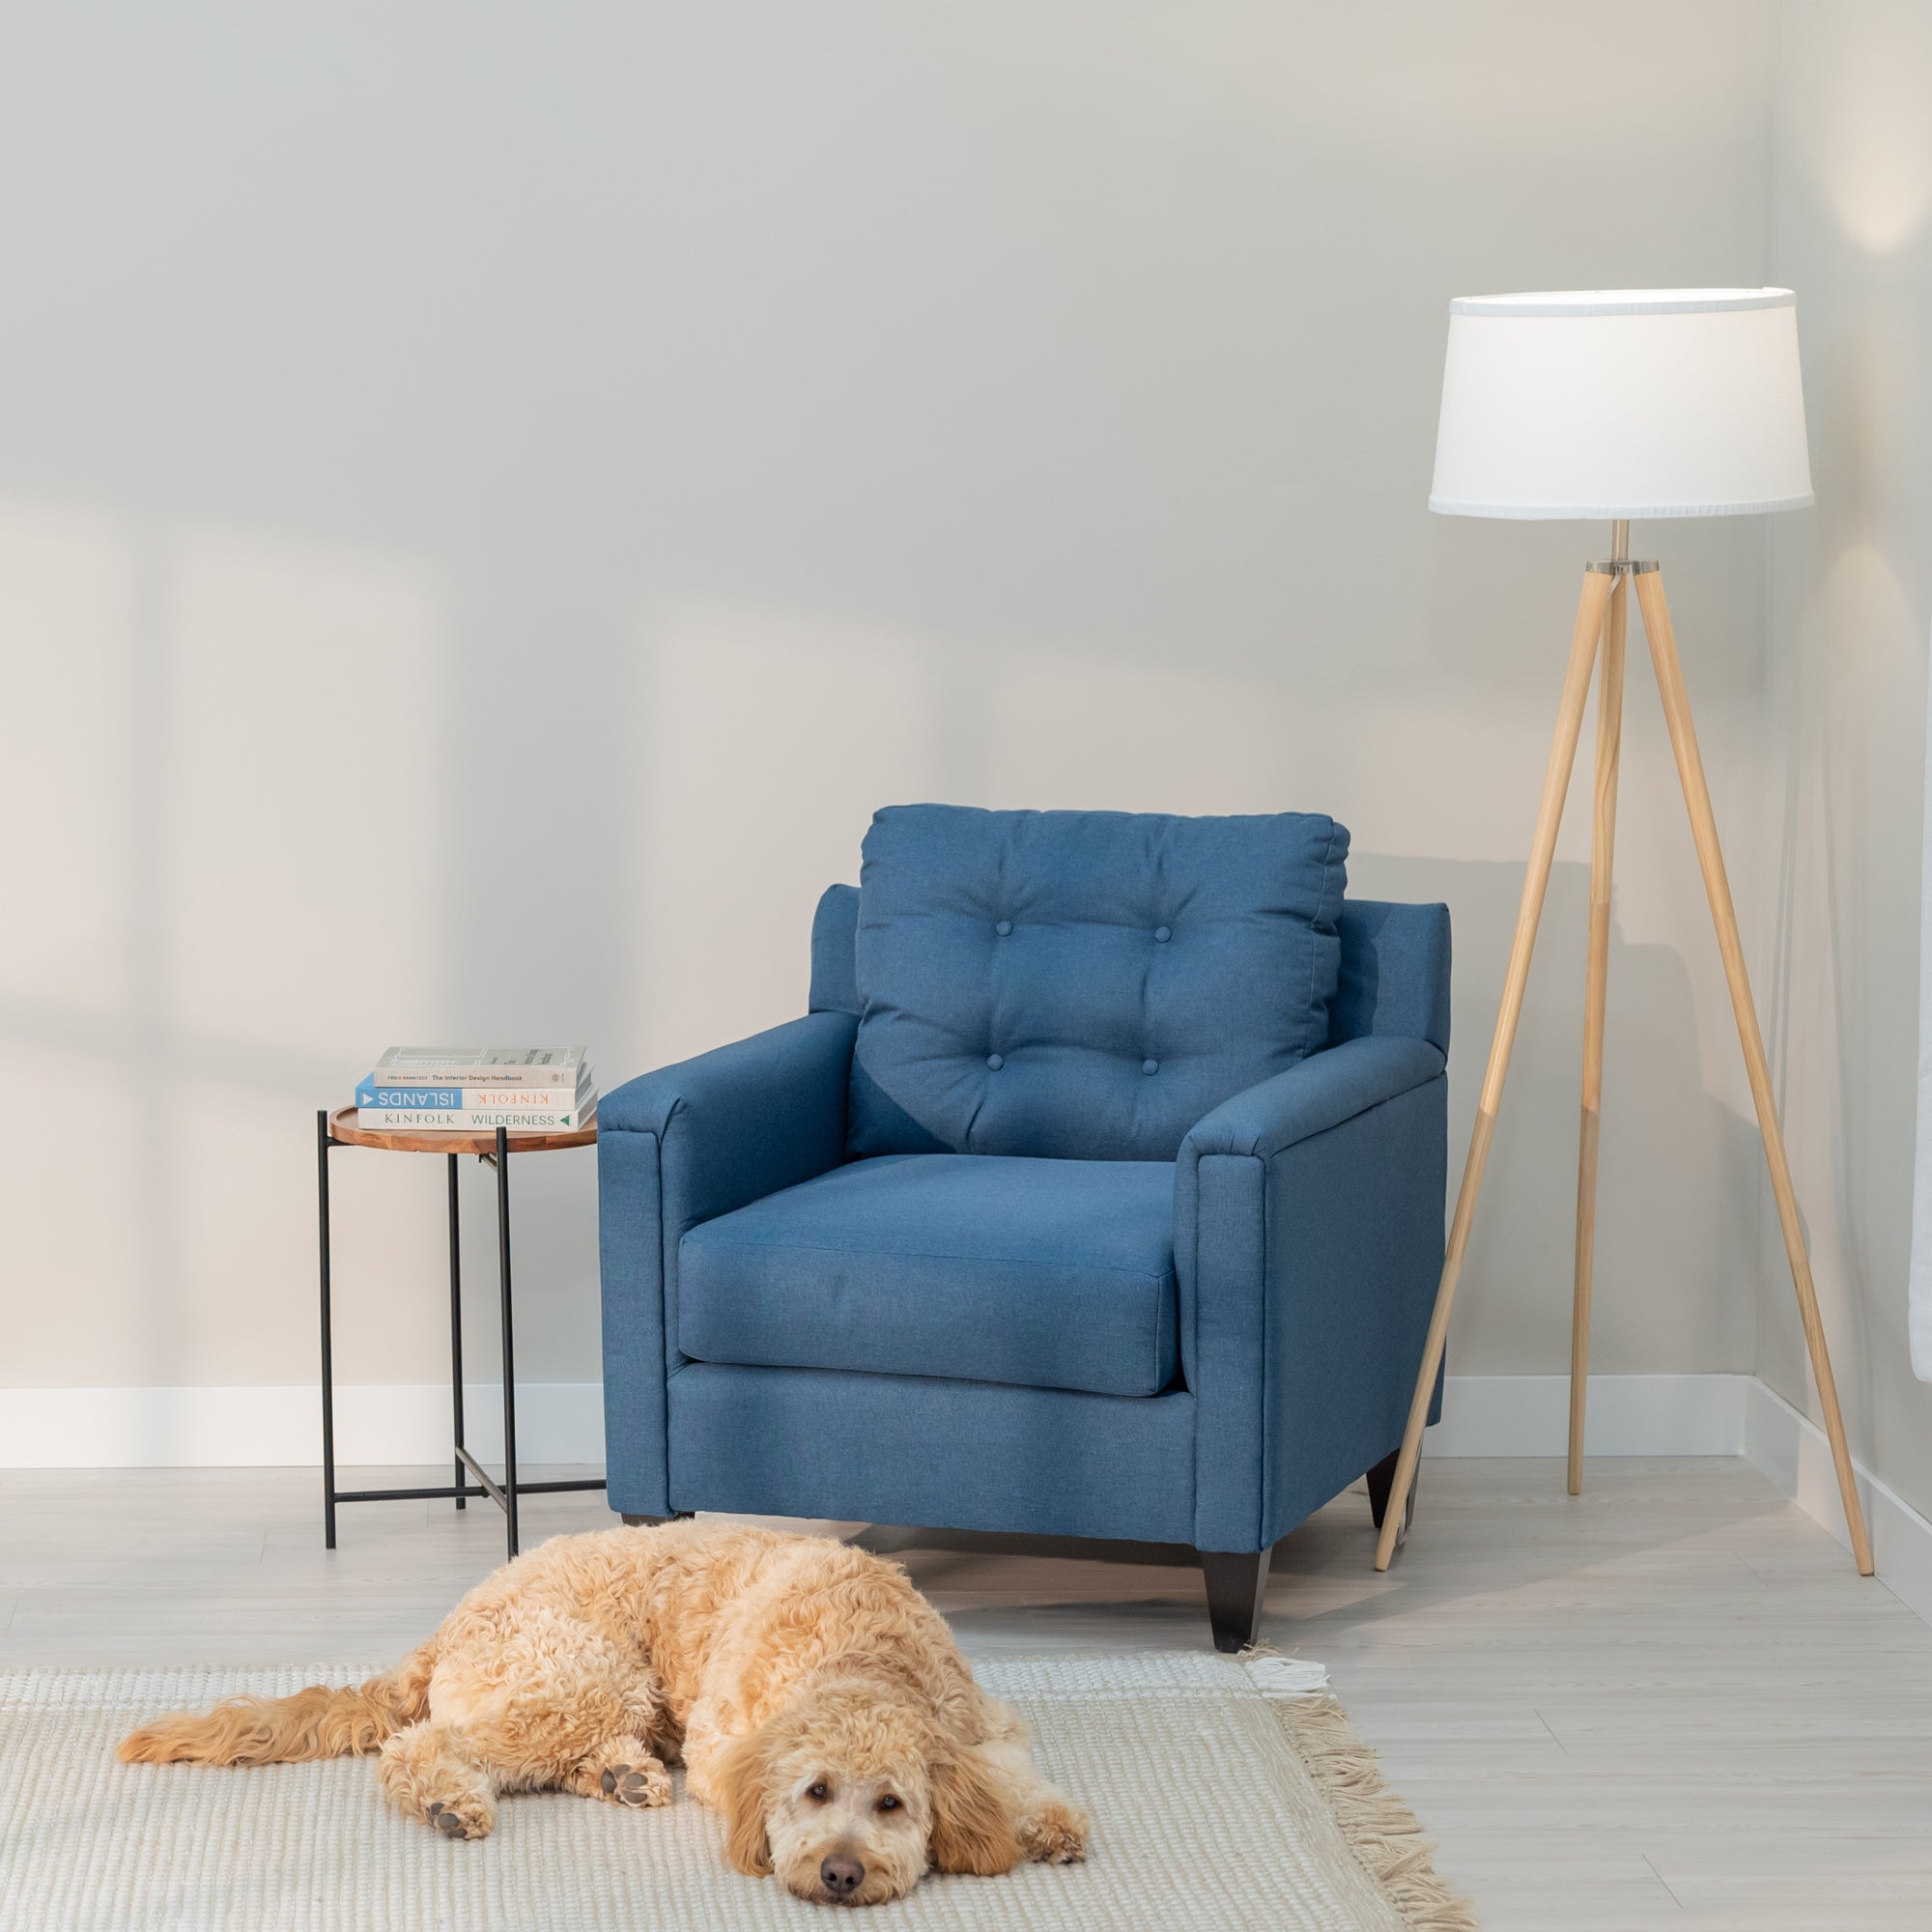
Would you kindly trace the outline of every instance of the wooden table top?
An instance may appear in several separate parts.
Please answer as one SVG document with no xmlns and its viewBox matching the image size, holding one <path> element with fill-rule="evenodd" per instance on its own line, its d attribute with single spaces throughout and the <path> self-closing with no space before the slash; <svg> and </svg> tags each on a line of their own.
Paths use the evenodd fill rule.
<svg viewBox="0 0 1932 1932">
<path fill-rule="evenodd" d="M 389 1151 L 484 1154 L 496 1151 L 496 1130 L 378 1129 L 358 1125 L 358 1110 L 353 1106 L 334 1110 L 329 1116 L 329 1133 L 337 1143 Z M 594 1144 L 598 1135 L 594 1114 L 584 1125 L 571 1130 L 510 1130 L 507 1135 L 508 1149 L 515 1153 L 577 1148 Z"/>
</svg>

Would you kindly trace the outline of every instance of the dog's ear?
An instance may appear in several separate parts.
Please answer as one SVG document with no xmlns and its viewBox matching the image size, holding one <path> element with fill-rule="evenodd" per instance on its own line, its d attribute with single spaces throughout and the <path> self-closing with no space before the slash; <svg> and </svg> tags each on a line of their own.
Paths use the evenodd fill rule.
<svg viewBox="0 0 1932 1932">
<path fill-rule="evenodd" d="M 1007 1795 L 984 1759 L 970 1749 L 941 1753 L 930 1765 L 931 1800 L 930 1853 L 933 1864 L 943 1872 L 992 1876 L 1009 1872 L 1025 1856 L 1014 1834 Z"/>
<path fill-rule="evenodd" d="M 755 1876 L 770 1875 L 773 1865 L 767 1833 L 771 1753 L 768 1734 L 762 1727 L 733 1741 L 720 1760 L 714 1780 L 717 1802 L 726 1823 L 726 1857 L 739 1871 Z"/>
</svg>

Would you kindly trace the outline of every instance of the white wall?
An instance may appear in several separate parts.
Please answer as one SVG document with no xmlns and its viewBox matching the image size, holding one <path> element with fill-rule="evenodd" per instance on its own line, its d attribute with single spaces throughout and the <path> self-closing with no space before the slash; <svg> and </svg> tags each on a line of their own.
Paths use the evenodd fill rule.
<svg viewBox="0 0 1932 1932">
<path fill-rule="evenodd" d="M 1928 628 L 1932 620 L 1932 14 L 1916 1 L 1785 5 L 1779 14 L 1771 275 L 1798 289 L 1818 510 L 1781 523 L 1771 550 L 1766 818 L 1775 891 L 1767 1018 L 1828 1332 L 1855 1454 L 1922 1513 L 1932 1514 L 1932 1389 L 1911 1379 L 1905 1330 L 1911 1223 Z M 1765 1218 L 1759 1372 L 1791 1403 L 1818 1415 L 1781 1251 Z"/>
<path fill-rule="evenodd" d="M 1766 273 L 1769 85 L 1757 9 L 1736 4 L 1378 6 L 828 5 L 43 10 L 14 17 L 0 78 L 0 1038 L 18 1078 L 0 1128 L 7 1385 L 298 1383 L 313 1376 L 313 1119 L 393 1038 L 507 1035 L 587 1038 L 607 1083 L 800 1010 L 810 907 L 824 881 L 851 876 L 869 808 L 902 798 L 1201 810 L 1321 807 L 1352 827 L 1357 891 L 1450 899 L 1458 920 L 1457 1157 L 1480 1077 L 1582 561 L 1603 531 L 1431 520 L 1424 508 L 1448 298 L 1501 287 L 1757 281 Z M 1629 710 L 1605 1140 L 1597 1363 L 1605 1370 L 1749 1370 L 1755 1359 L 1757 1148 L 1666 749 L 1637 657 Z M 1461 1372 L 1554 1371 L 1566 1361 L 1587 829 L 1581 808 L 1565 838 L 1453 1352 Z M 1749 828 L 1765 785 L 1762 530 L 1746 524 L 1669 530 L 1672 597 L 1747 917 L 1769 930 L 1774 878 Z M 342 1378 L 421 1383 L 440 1374 L 440 1179 L 430 1162 L 337 1157 Z M 531 1159 L 519 1182 L 526 1376 L 568 1382 L 597 1372 L 591 1160 Z M 497 728 L 565 743 L 489 772 L 456 747 Z M 379 787 L 372 734 L 386 716 L 436 721 Z"/>
</svg>

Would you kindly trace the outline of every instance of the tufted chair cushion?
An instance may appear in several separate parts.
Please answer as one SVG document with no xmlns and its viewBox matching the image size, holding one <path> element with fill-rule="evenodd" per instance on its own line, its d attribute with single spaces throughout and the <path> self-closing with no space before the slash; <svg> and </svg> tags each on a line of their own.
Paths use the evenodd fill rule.
<svg viewBox="0 0 1932 1932">
<path fill-rule="evenodd" d="M 864 842 L 855 959 L 860 1017 L 850 1088 L 847 1146 L 852 1155 L 942 1152 L 1171 1162 L 1187 1129 L 1218 1104 L 1327 1045 L 1336 986 L 1348 832 L 1324 814 L 1205 817 L 913 806 L 879 810 Z"/>
</svg>

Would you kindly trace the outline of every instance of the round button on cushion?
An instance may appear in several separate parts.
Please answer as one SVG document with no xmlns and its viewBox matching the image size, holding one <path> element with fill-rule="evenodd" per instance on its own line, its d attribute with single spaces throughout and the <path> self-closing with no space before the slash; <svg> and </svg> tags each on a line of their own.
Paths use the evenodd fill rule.
<svg viewBox="0 0 1932 1932">
<path fill-rule="evenodd" d="M 992 1053 L 987 1056 L 985 1064 L 989 1069 L 997 1071 L 1005 1065 L 1003 1056 L 998 1053 Z"/>
<path fill-rule="evenodd" d="M 1155 929 L 1154 937 L 1157 942 L 1166 942 L 1172 938 L 1171 929 L 1164 924 Z"/>
<path fill-rule="evenodd" d="M 1158 1069 L 1159 1064 L 1157 1060 L 1151 1058 L 1143 1060 L 1141 1070 L 1146 1075 L 1153 1075 Z"/>
<path fill-rule="evenodd" d="M 1007 920 L 1002 920 L 997 923 L 995 929 L 997 935 L 1003 937 L 1009 936 L 1013 929 L 1011 922 Z"/>
</svg>

